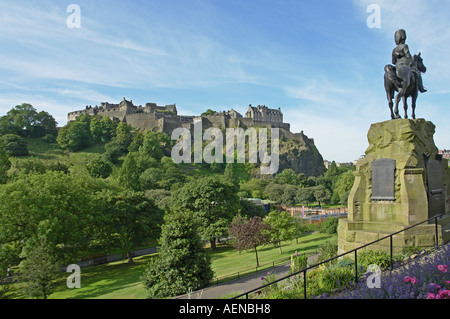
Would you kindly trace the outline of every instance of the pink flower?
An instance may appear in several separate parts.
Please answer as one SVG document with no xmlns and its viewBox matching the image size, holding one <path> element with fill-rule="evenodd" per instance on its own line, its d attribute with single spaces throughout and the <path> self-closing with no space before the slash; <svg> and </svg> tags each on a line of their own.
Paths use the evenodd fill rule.
<svg viewBox="0 0 450 319">
<path fill-rule="evenodd" d="M 440 290 L 436 296 L 436 299 L 450 299 L 450 290 Z"/>
<path fill-rule="evenodd" d="M 426 297 L 426 299 L 435 299 L 436 297 L 436 295 L 432 293 L 428 293 Z"/>
<path fill-rule="evenodd" d="M 448 268 L 448 266 L 446 265 L 438 265 L 437 267 L 442 273 L 446 273 Z"/>
<path fill-rule="evenodd" d="M 414 277 L 405 276 L 404 278 L 404 282 L 406 283 L 410 282 L 411 284 L 415 284 L 417 283 L 417 279 Z"/>
</svg>

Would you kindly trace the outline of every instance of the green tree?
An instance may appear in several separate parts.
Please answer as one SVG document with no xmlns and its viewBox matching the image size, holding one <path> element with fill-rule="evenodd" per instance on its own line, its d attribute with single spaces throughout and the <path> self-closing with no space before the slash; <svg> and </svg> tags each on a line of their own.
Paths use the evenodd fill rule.
<svg viewBox="0 0 450 319">
<path fill-rule="evenodd" d="M 270 183 L 270 180 L 266 179 L 261 179 L 253 178 L 245 182 L 240 184 L 240 191 L 248 195 L 242 197 L 253 197 L 252 193 L 254 192 L 252 191 L 258 191 L 259 197 L 263 198 L 267 198 L 264 195 L 266 186 Z"/>
<path fill-rule="evenodd" d="M 240 204 L 236 187 L 213 176 L 208 176 L 195 179 L 188 182 L 181 188 L 173 192 L 172 201 L 172 209 L 178 208 L 195 212 L 196 216 L 199 220 L 200 224 L 199 230 L 203 238 L 210 241 L 212 249 L 216 248 L 216 239 L 226 234 L 228 225 L 236 214 L 240 208 Z"/>
<path fill-rule="evenodd" d="M 1 137 L 1 141 L 7 153 L 11 156 L 28 156 L 29 154 L 26 141 L 20 136 L 12 134 L 6 134 Z"/>
<path fill-rule="evenodd" d="M 124 160 L 124 161 L 119 171 L 119 175 L 118 180 L 120 184 L 126 188 L 137 191 L 141 190 L 140 175 L 141 173 L 137 165 L 136 159 L 137 155 L 136 153 L 128 153 Z"/>
<path fill-rule="evenodd" d="M 91 119 L 89 115 L 83 114 L 78 117 L 75 121 L 69 123 L 65 126 L 59 130 L 57 142 L 61 148 L 70 150 L 71 151 L 79 151 L 87 147 L 92 145 L 93 140 L 92 135 L 90 128 L 90 123 Z"/>
<path fill-rule="evenodd" d="M 57 123 L 53 117 L 48 113 L 44 111 L 38 112 L 32 105 L 25 103 L 14 107 L 2 118 L 1 127 L 9 131 L 9 133 L 18 134 L 23 137 L 41 137 L 47 134 L 57 135 Z M 15 132 L 14 133 L 12 127 L 14 127 Z"/>
<path fill-rule="evenodd" d="M 239 186 L 239 182 L 236 176 L 235 168 L 234 163 L 227 163 L 225 167 L 224 173 L 223 175 L 225 179 L 226 180 L 237 187 Z"/>
<path fill-rule="evenodd" d="M 274 178 L 274 182 L 278 184 L 285 184 L 294 185 L 298 185 L 300 181 L 299 180 L 297 175 L 293 169 L 284 169 L 281 173 L 277 174 Z"/>
<path fill-rule="evenodd" d="M 349 170 L 342 174 L 341 174 L 337 180 L 333 189 L 333 198 L 336 200 L 334 201 L 338 201 L 342 204 L 347 204 L 349 194 L 354 182 L 355 178 L 353 171 Z"/>
<path fill-rule="evenodd" d="M 23 284 L 23 290 L 25 294 L 33 298 L 38 298 L 47 299 L 49 295 L 53 292 L 55 285 L 54 280 L 60 269 L 60 265 L 54 256 L 52 250 L 49 248 L 45 238 L 39 238 L 34 241 L 32 245 L 26 247 L 21 256 L 24 259 L 20 265 L 19 281 Z"/>
<path fill-rule="evenodd" d="M 57 123 L 53 116 L 48 113 L 44 111 L 40 111 L 42 112 L 37 113 L 35 117 L 34 125 L 32 127 L 31 136 L 38 137 L 43 137 L 47 135 L 56 136 L 57 136 L 58 132 L 57 127 Z"/>
<path fill-rule="evenodd" d="M 255 216 L 264 217 L 268 214 L 267 213 L 265 209 L 262 205 L 258 205 L 251 202 L 245 199 L 241 199 L 240 201 L 240 205 L 241 207 L 239 211 L 239 215 L 246 218 L 251 218 Z"/>
<path fill-rule="evenodd" d="M 313 187 L 308 187 L 306 188 L 301 188 L 297 190 L 296 202 L 298 203 L 307 204 L 307 205 L 313 203 L 315 200 L 313 189 Z"/>
<path fill-rule="evenodd" d="M 7 134 L 11 134 L 18 135 L 19 133 L 19 128 L 15 126 L 12 122 L 10 117 L 6 115 L 1 117 L 0 118 L 0 136 Z"/>
<path fill-rule="evenodd" d="M 322 204 L 327 203 L 331 200 L 331 194 L 329 190 L 324 186 L 323 185 L 319 185 L 313 188 L 313 193 L 315 198 L 319 203 L 320 206 L 322 206 Z"/>
<path fill-rule="evenodd" d="M 44 111 L 38 112 L 32 105 L 25 103 L 13 107 L 6 115 L 1 118 L 0 125 L 0 134 L 3 133 L 17 134 L 23 137 L 41 137 L 47 134 L 56 135 L 57 133 L 57 123 L 53 117 L 48 113 Z"/>
<path fill-rule="evenodd" d="M 0 184 L 4 184 L 6 183 L 8 179 L 8 175 L 7 173 L 11 166 L 11 161 L 10 163 L 9 157 L 2 143 L 0 141 Z"/>
<path fill-rule="evenodd" d="M 296 186 L 288 184 L 286 184 L 285 186 L 284 184 L 284 189 L 280 199 L 280 203 L 285 205 L 288 206 L 294 206 L 296 203 L 298 189 Z"/>
<path fill-rule="evenodd" d="M 98 206 L 96 209 L 97 215 L 103 216 L 98 219 L 97 229 L 102 233 L 103 242 L 108 244 L 108 248 L 117 247 L 127 255 L 129 264 L 133 262 L 131 252 L 133 248 L 140 244 L 146 239 L 156 236 L 162 221 L 162 211 L 156 206 L 152 200 L 145 196 L 144 192 L 136 192 L 128 190 L 120 191 L 106 190 L 96 195 Z"/>
<path fill-rule="evenodd" d="M 96 217 L 95 200 L 95 194 L 105 188 L 111 188 L 101 180 L 89 178 L 85 175 L 75 175 L 52 171 L 41 174 L 21 175 L 18 179 L 0 187 L 0 242 L 16 247 L 21 252 L 28 242 L 40 236 L 46 238 L 49 248 L 58 259 L 69 262 L 74 260 L 78 254 L 88 243 L 92 233 L 88 231 L 88 227 Z"/>
<path fill-rule="evenodd" d="M 159 168 L 154 167 L 150 167 L 141 174 L 139 178 L 142 190 L 158 189 L 160 187 L 159 183 L 164 180 L 164 172 Z"/>
<path fill-rule="evenodd" d="M 280 184 L 272 182 L 265 187 L 264 192 L 268 198 L 270 200 L 275 202 L 280 203 L 280 201 L 285 189 L 285 185 Z"/>
<path fill-rule="evenodd" d="M 282 249 L 281 242 L 284 241 L 289 240 L 293 238 L 295 233 L 295 225 L 294 220 L 288 212 L 284 211 L 276 211 L 274 210 L 269 213 L 268 217 L 264 221 L 270 226 L 270 230 L 268 233 L 270 237 L 271 242 L 276 243 L 279 248 L 280 254 L 282 253 Z"/>
<path fill-rule="evenodd" d="M 180 188 L 186 181 L 186 176 L 180 168 L 179 164 L 174 163 L 172 159 L 169 157 L 164 156 L 160 162 L 160 168 L 163 173 L 163 177 L 158 183 L 158 188 L 162 188 L 167 190 L 176 189 Z M 152 166 L 156 166 L 153 163 Z"/>
<path fill-rule="evenodd" d="M 185 210 L 180 210 L 165 214 L 160 241 L 160 252 L 159 256 L 152 258 L 146 267 L 142 279 L 145 287 L 150 298 L 163 298 L 183 294 L 193 290 L 197 290 L 207 286 L 213 277 L 210 258 L 203 247 L 203 243 L 197 230 L 198 226 L 193 213 Z"/>
<path fill-rule="evenodd" d="M 143 140 L 142 145 L 139 151 L 160 161 L 165 155 L 170 155 L 170 148 L 172 145 L 172 141 L 168 135 L 164 133 L 150 131 L 146 131 Z"/>
<path fill-rule="evenodd" d="M 170 210 L 171 198 L 172 194 L 170 191 L 163 189 L 150 189 L 152 190 L 147 190 L 146 189 L 145 194 L 148 198 L 152 199 L 159 208 L 164 211 L 168 211 Z"/>
<path fill-rule="evenodd" d="M 113 170 L 112 165 L 109 163 L 99 158 L 97 159 L 92 160 L 85 166 L 88 171 L 91 177 L 96 178 L 104 178 L 104 179 L 110 176 Z"/>
</svg>

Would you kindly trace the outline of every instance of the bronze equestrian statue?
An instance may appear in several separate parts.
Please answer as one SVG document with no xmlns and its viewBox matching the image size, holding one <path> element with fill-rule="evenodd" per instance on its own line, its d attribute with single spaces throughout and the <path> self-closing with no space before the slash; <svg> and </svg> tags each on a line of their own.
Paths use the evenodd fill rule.
<svg viewBox="0 0 450 319">
<path fill-rule="evenodd" d="M 405 118 L 408 118 L 407 113 L 407 98 L 411 96 L 412 102 L 412 118 L 415 119 L 415 114 L 416 102 L 419 92 L 423 93 L 427 91 L 423 86 L 421 72 L 426 73 L 426 68 L 423 63 L 423 60 L 420 53 L 411 57 L 408 46 L 405 44 L 406 36 L 405 30 L 401 29 L 396 31 L 395 36 L 395 41 L 397 46 L 392 53 L 392 61 L 393 65 L 385 65 L 384 83 L 392 119 L 402 118 L 400 117 L 398 109 L 398 105 L 401 99 L 403 99 Z M 395 109 L 393 101 L 395 92 L 398 92 L 395 98 Z"/>
</svg>

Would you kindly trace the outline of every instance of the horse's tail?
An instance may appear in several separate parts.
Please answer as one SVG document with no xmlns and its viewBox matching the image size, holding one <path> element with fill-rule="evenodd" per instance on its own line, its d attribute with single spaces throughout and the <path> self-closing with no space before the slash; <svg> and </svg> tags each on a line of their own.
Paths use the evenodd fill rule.
<svg viewBox="0 0 450 319">
<path fill-rule="evenodd" d="M 384 69 L 389 80 L 399 89 L 403 87 L 402 80 L 401 78 L 397 76 L 394 66 L 387 64 Z"/>
</svg>

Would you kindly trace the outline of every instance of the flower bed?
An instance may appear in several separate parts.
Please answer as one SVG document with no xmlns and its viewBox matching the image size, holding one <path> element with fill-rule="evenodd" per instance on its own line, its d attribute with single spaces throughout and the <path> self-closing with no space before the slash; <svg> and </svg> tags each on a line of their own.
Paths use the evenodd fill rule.
<svg viewBox="0 0 450 319">
<path fill-rule="evenodd" d="M 450 245 L 446 245 L 438 248 L 434 253 L 427 255 L 423 255 L 405 265 L 398 268 L 391 272 L 387 271 L 380 274 L 370 273 L 365 273 L 365 279 L 360 280 L 356 286 L 350 289 L 345 289 L 339 293 L 331 296 L 324 294 L 321 298 L 340 299 L 450 299 L 450 273 L 447 268 L 450 264 Z M 379 287 L 368 284 L 375 274 L 379 276 Z"/>
</svg>

